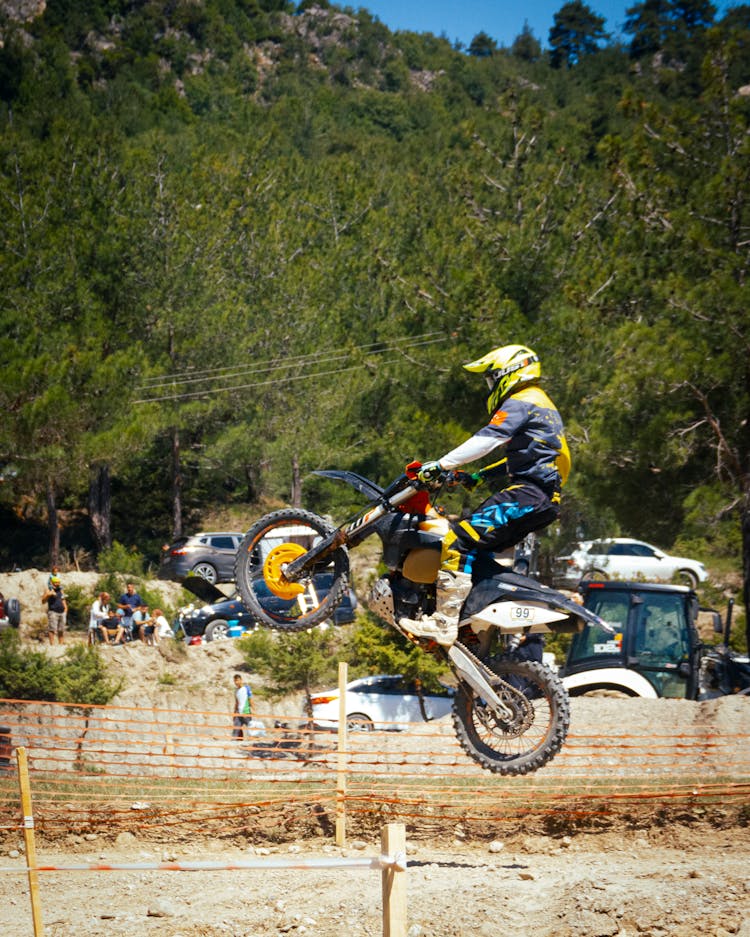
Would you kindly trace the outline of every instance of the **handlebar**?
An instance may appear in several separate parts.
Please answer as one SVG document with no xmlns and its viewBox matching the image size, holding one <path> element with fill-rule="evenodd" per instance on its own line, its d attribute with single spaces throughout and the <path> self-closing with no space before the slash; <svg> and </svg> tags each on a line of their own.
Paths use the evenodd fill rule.
<svg viewBox="0 0 750 937">
<path fill-rule="evenodd" d="M 461 486 L 471 491 L 481 481 L 481 472 L 471 473 L 459 470 L 443 470 L 433 480 L 423 481 L 418 478 L 418 473 L 423 463 L 416 461 L 405 466 L 405 474 L 412 484 L 418 490 L 436 491 L 443 487 L 451 489 Z"/>
</svg>

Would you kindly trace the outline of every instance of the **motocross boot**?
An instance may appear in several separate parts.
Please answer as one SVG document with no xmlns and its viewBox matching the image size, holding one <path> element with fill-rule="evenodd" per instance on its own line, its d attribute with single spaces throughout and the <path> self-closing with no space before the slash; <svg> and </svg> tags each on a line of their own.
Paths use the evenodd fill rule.
<svg viewBox="0 0 750 937">
<path fill-rule="evenodd" d="M 399 619 L 399 626 L 413 635 L 422 638 L 430 638 L 442 645 L 450 647 L 457 639 L 460 609 L 472 586 L 471 576 L 466 573 L 441 570 L 437 578 L 437 607 L 434 615 L 411 619 L 403 617 Z"/>
</svg>

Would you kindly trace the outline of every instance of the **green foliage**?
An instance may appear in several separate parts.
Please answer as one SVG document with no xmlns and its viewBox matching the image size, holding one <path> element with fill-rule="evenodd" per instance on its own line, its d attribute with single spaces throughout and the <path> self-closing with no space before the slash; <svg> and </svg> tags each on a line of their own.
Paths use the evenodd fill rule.
<svg viewBox="0 0 750 937">
<path fill-rule="evenodd" d="M 303 691 L 306 697 L 308 713 L 311 690 L 322 683 L 335 682 L 337 678 L 337 661 L 338 633 L 332 628 L 315 628 L 305 632 L 290 634 L 271 632 L 261 627 L 239 638 L 237 643 L 251 671 L 266 677 L 268 683 L 257 692 L 271 699 L 279 699 L 291 693 Z"/>
<path fill-rule="evenodd" d="M 459 364 L 502 342 L 528 343 L 542 355 L 545 382 L 567 421 L 574 460 L 558 537 L 623 533 L 699 545 L 728 565 L 743 552 L 743 577 L 750 584 L 750 526 L 747 249 L 750 228 L 748 102 L 750 26 L 743 6 L 719 19 L 709 0 L 648 0 L 627 10 L 628 50 L 606 37 L 602 18 L 578 0 L 560 7 L 546 55 L 526 27 L 508 51 L 481 35 L 466 55 L 436 36 L 390 32 L 367 12 L 319 5 L 277 2 L 108 4 L 60 1 L 31 24 L 4 26 L 0 65 L 0 198 L 5 208 L 0 253 L 0 409 L 0 499 L 4 513 L 37 526 L 21 557 L 2 547 L 3 563 L 25 563 L 44 555 L 47 504 L 80 517 L 93 471 L 106 464 L 111 480 L 111 548 L 99 557 L 100 571 L 139 577 L 175 530 L 194 530 L 209 512 L 232 511 L 246 500 L 248 516 L 298 495 L 298 478 L 319 467 L 350 468 L 385 483 L 412 457 L 435 458 L 473 432 L 484 419 L 481 387 Z M 306 482 L 305 497 L 324 501 L 323 488 Z"/>
<path fill-rule="evenodd" d="M 445 666 L 407 641 L 393 629 L 384 625 L 368 612 L 359 616 L 356 625 L 339 629 L 317 629 L 295 634 L 279 633 L 260 628 L 243 636 L 237 642 L 249 669 L 264 676 L 268 683 L 257 692 L 272 699 L 279 699 L 293 692 L 303 691 L 309 703 L 311 692 L 327 684 L 336 684 L 338 679 L 338 661 L 347 661 L 350 678 L 378 673 L 402 674 L 408 679 L 421 679 L 426 690 L 440 689 L 440 680 L 447 672 Z"/>
<path fill-rule="evenodd" d="M 477 57 L 484 57 L 494 55 L 497 51 L 497 44 L 485 31 L 481 31 L 474 36 L 469 45 L 468 50 L 468 54 Z"/>
<path fill-rule="evenodd" d="M 121 690 L 123 681 L 115 682 L 108 677 L 104 662 L 97 649 L 78 644 L 68 647 L 60 660 L 54 660 L 42 652 L 23 647 L 16 633 L 7 631 L 0 635 L 0 697 L 10 699 L 47 700 L 86 705 L 106 705 Z"/>
<path fill-rule="evenodd" d="M 103 591 L 110 595 L 111 600 L 115 601 L 125 590 L 125 578 L 120 576 L 115 572 L 108 572 L 98 578 L 93 591 L 91 602 Z"/>
<path fill-rule="evenodd" d="M 108 675 L 104 660 L 97 648 L 76 644 L 66 649 L 65 655 L 59 663 L 56 675 L 56 698 L 64 702 L 85 705 L 107 705 L 122 688 L 124 680 L 114 681 Z"/>
<path fill-rule="evenodd" d="M 80 586 L 73 584 L 64 589 L 67 600 L 68 611 L 66 618 L 66 626 L 68 630 L 80 630 L 88 628 L 89 616 L 89 611 L 93 598 Z"/>
<path fill-rule="evenodd" d="M 128 548 L 115 540 L 110 548 L 106 548 L 99 553 L 97 563 L 100 572 L 107 574 L 118 574 L 136 576 L 142 575 L 144 571 L 144 557 L 134 548 Z"/>
<path fill-rule="evenodd" d="M 580 0 L 571 0 L 562 6 L 554 16 L 554 24 L 550 32 L 549 39 L 551 50 L 550 60 L 553 67 L 572 66 L 581 61 L 584 57 L 598 51 L 599 43 L 608 38 L 604 28 L 604 18 L 594 13 L 592 9 Z"/>
<path fill-rule="evenodd" d="M 541 44 L 534 34 L 526 21 L 522 30 L 514 40 L 511 46 L 511 53 L 515 56 L 529 62 L 534 62 L 540 59 L 542 52 Z"/>
<path fill-rule="evenodd" d="M 568 651 L 572 642 L 572 634 L 555 634 L 545 635 L 544 646 L 544 651 L 555 655 L 555 660 L 558 666 L 562 666 L 566 661 Z"/>
<path fill-rule="evenodd" d="M 674 551 L 679 555 L 704 557 L 710 555 L 716 560 L 723 559 L 735 560 L 741 554 L 742 548 L 740 529 L 733 512 L 727 512 L 726 507 L 731 500 L 729 492 L 719 486 L 702 485 L 694 488 L 687 496 L 684 502 L 684 519 L 681 532 L 673 546 Z"/>
<path fill-rule="evenodd" d="M 0 634 L 0 698 L 32 700 L 57 700 L 57 674 L 60 666 L 44 653 L 23 647 L 15 631 L 8 629 Z"/>
<path fill-rule="evenodd" d="M 350 664 L 350 676 L 355 677 L 380 673 L 387 674 L 401 674 L 408 680 L 420 679 L 426 691 L 440 689 L 440 678 L 446 675 L 447 669 L 443 663 L 422 651 L 390 627 L 383 624 L 371 612 L 359 616 L 357 624 L 351 632 L 342 650 Z"/>
</svg>

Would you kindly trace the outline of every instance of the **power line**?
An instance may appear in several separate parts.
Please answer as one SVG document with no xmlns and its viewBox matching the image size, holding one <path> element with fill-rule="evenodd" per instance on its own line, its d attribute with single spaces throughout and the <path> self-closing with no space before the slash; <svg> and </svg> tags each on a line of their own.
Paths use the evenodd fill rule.
<svg viewBox="0 0 750 937">
<path fill-rule="evenodd" d="M 167 394 L 156 397 L 145 397 L 134 401 L 135 404 L 144 404 L 157 402 L 187 400 L 215 394 L 312 379 L 362 369 L 360 363 L 351 366 L 296 375 L 287 375 L 270 379 L 242 384 L 227 384 L 217 387 L 175 394 Z M 276 366 L 263 366 L 229 374 L 216 374 L 212 377 L 197 378 L 187 378 L 141 388 L 142 391 L 154 390 L 161 387 L 203 382 L 208 380 L 231 379 L 246 373 L 255 373 L 260 374 L 274 371 L 293 363 L 307 363 L 319 365 L 345 358 L 351 358 L 351 352 L 338 355 L 329 355 L 325 357 L 306 355 L 297 356 L 287 359 L 271 359 L 280 361 Z M 439 336 L 422 341 L 406 343 L 406 347 L 421 347 L 446 340 L 442 332 L 425 333 L 425 336 Z M 397 351 L 405 344 L 399 339 L 400 343 L 399 347 L 385 347 L 369 352 L 375 354 Z M 379 343 L 372 343 L 359 348 L 370 348 Z M 224 369 L 211 369 L 216 372 Z"/>
<path fill-rule="evenodd" d="M 362 365 L 355 365 L 349 367 L 317 372 L 313 374 L 305 374 L 264 381 L 253 382 L 240 385 L 232 385 L 180 394 L 135 400 L 134 404 L 141 404 L 173 400 L 181 400 L 202 397 L 207 395 L 271 385 L 279 384 L 331 375 L 360 369 Z"/>
<path fill-rule="evenodd" d="M 358 345 L 350 351 L 322 355 L 318 352 L 280 358 L 273 358 L 266 362 L 258 362 L 238 369 L 238 365 L 234 365 L 189 372 L 182 372 L 145 378 L 139 389 L 144 391 L 164 386 L 213 380 L 219 377 L 229 378 L 249 373 L 262 373 L 275 370 L 282 367 L 318 362 L 323 363 L 334 360 L 340 360 L 351 356 L 354 351 L 362 351 L 366 353 L 377 354 L 391 349 L 392 344 L 401 347 L 418 347 L 422 345 L 445 340 L 445 333 L 435 331 L 416 336 L 407 341 L 403 337 Z"/>
</svg>

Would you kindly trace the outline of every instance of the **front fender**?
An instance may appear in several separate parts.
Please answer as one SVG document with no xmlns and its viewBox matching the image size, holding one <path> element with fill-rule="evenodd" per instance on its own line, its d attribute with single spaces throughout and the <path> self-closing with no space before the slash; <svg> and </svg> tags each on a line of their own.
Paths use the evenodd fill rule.
<svg viewBox="0 0 750 937">
<path fill-rule="evenodd" d="M 369 501 L 377 501 L 382 497 L 384 489 L 383 489 L 375 483 L 357 473 L 347 470 L 314 470 L 311 474 L 329 478 L 347 483 L 366 496 Z"/>
<path fill-rule="evenodd" d="M 597 668 L 563 677 L 562 682 L 569 694 L 573 696 L 597 689 L 608 689 L 619 690 L 630 695 L 645 698 L 658 698 L 659 694 L 648 680 L 634 671 L 621 668 Z"/>
</svg>

